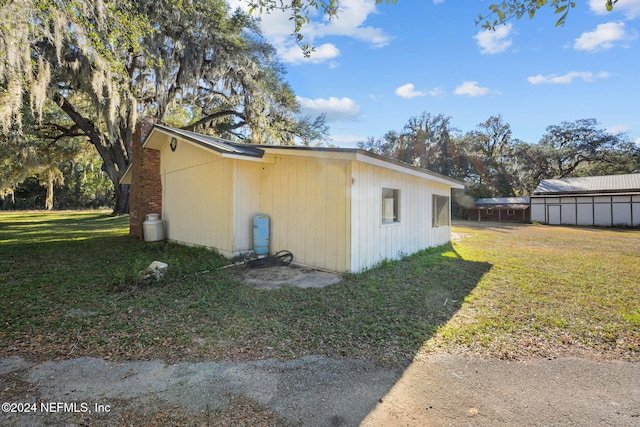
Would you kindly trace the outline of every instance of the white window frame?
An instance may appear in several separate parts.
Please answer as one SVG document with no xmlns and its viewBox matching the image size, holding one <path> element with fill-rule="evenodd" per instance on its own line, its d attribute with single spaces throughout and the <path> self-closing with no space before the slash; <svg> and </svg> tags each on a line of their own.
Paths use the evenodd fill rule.
<svg viewBox="0 0 640 427">
<path fill-rule="evenodd" d="M 382 224 L 394 224 L 399 223 L 401 219 L 400 214 L 400 190 L 396 188 L 383 187 L 381 193 L 381 204 Z"/>
<path fill-rule="evenodd" d="M 451 222 L 450 203 L 450 196 L 436 195 L 434 194 L 432 197 L 432 227 L 437 228 L 437 227 L 450 226 Z"/>
</svg>

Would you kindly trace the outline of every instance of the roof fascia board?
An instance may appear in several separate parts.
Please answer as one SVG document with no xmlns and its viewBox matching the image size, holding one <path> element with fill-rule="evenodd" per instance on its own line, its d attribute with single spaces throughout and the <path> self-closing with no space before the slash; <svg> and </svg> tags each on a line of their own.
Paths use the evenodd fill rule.
<svg viewBox="0 0 640 427">
<path fill-rule="evenodd" d="M 428 171 L 392 161 L 383 157 L 359 149 L 341 148 L 331 148 L 295 147 L 290 146 L 283 147 L 268 146 L 263 148 L 266 153 L 273 154 L 305 157 L 309 157 L 357 161 L 385 168 L 445 184 L 454 188 L 465 189 L 465 184 L 454 179 Z"/>
<path fill-rule="evenodd" d="M 208 151 L 216 156 L 222 157 L 224 153 L 221 152 L 212 147 L 190 140 L 178 135 L 176 137 L 180 143 L 185 143 L 190 145 L 195 146 Z M 163 135 L 166 139 L 162 140 L 158 137 L 154 137 L 153 141 L 149 144 L 143 144 L 143 147 L 160 151 L 164 149 L 164 147 L 168 145 L 170 140 L 168 135 Z M 147 141 L 151 141 L 151 133 Z"/>
<path fill-rule="evenodd" d="M 132 180 L 132 176 L 133 174 L 132 169 L 133 163 L 130 163 L 125 171 L 125 172 L 119 181 L 119 184 L 131 184 Z"/>
<path fill-rule="evenodd" d="M 457 189 L 465 189 L 465 184 L 452 178 L 395 161 L 360 149 L 350 148 L 325 148 L 290 146 L 250 146 L 263 154 L 254 156 L 247 154 L 226 153 L 210 145 L 194 136 L 186 135 L 179 131 L 166 126 L 156 124 L 144 143 L 144 147 L 160 150 L 168 143 L 168 138 L 163 141 L 154 136 L 156 130 L 167 135 L 172 135 L 186 141 L 191 142 L 210 150 L 224 157 L 245 160 L 263 161 L 269 163 L 274 163 L 274 159 L 264 161 L 264 154 L 322 158 L 350 161 L 354 160 L 400 172 L 441 183 Z"/>
<path fill-rule="evenodd" d="M 289 148 L 273 146 L 265 146 L 263 149 L 267 154 L 292 156 L 299 157 L 309 157 L 342 160 L 348 160 L 346 161 L 354 160 L 355 156 L 355 151 L 350 151 L 347 149 L 331 149 L 329 150 L 317 149 L 309 147 L 287 146 Z"/>
<path fill-rule="evenodd" d="M 224 157 L 226 156 L 234 158 L 239 158 L 243 160 L 260 160 L 260 158 L 255 158 L 247 156 L 235 155 L 224 153 L 212 147 L 190 139 L 176 133 L 175 137 L 181 142 L 189 144 L 206 150 L 217 156 Z M 151 132 L 142 147 L 161 151 L 169 142 L 169 138 L 170 134 L 167 134 L 161 131 L 164 138 L 154 135 L 155 130 Z"/>
<path fill-rule="evenodd" d="M 226 158 L 235 159 L 245 161 L 249 161 L 263 163 L 275 163 L 275 159 L 272 157 L 265 157 L 267 156 L 260 157 L 256 157 L 244 155 L 225 153 L 215 153 L 221 155 L 221 157 Z"/>
<path fill-rule="evenodd" d="M 144 140 L 142 146 L 146 148 L 157 150 L 161 150 L 169 141 L 167 134 L 161 130 L 160 131 L 165 137 L 164 139 L 157 131 L 158 128 L 154 127 L 147 137 Z"/>
<path fill-rule="evenodd" d="M 167 136 L 173 136 L 179 139 L 199 146 L 221 155 L 226 154 L 234 155 L 245 159 L 252 158 L 261 158 L 265 151 L 252 146 L 251 147 L 257 151 L 255 155 L 249 154 L 231 153 L 227 153 L 211 144 L 207 143 L 205 139 L 198 138 L 197 134 L 191 135 L 185 134 L 178 129 L 174 129 L 160 124 L 156 124 L 144 142 L 142 147 L 160 150 L 169 142 L 168 137 L 163 141 L 157 141 L 158 138 L 154 135 L 156 131 L 160 132 Z M 230 140 L 228 144 L 234 144 Z"/>
</svg>

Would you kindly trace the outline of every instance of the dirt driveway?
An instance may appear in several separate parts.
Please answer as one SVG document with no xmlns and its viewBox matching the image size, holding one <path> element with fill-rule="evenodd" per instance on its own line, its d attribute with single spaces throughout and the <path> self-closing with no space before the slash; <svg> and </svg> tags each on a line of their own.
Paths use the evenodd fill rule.
<svg viewBox="0 0 640 427">
<path fill-rule="evenodd" d="M 160 361 L 118 363 L 92 358 L 80 358 L 57 362 L 31 363 L 18 357 L 0 359 L 0 396 L 3 403 L 0 426 L 68 425 L 72 426 L 151 425 L 234 426 L 621 426 L 640 426 L 640 364 L 624 363 L 606 363 L 570 358 L 529 362 L 490 361 L 442 354 L 419 357 L 407 367 L 385 368 L 354 360 L 334 360 L 315 355 L 288 361 L 266 360 L 242 363 L 218 362 L 166 364 Z"/>
<path fill-rule="evenodd" d="M 364 426 L 640 426 L 640 364 L 626 363 L 604 363 L 572 358 L 523 362 L 509 362 L 497 360 L 484 360 L 437 354 L 413 363 L 375 409 L 365 418 Z"/>
</svg>

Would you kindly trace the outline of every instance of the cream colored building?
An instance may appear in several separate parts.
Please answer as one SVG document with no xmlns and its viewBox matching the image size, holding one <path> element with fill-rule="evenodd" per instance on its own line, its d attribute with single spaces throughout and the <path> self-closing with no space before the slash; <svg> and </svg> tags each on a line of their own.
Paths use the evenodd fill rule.
<svg viewBox="0 0 640 427">
<path fill-rule="evenodd" d="M 162 186 L 162 217 L 166 225 L 166 238 L 171 241 L 214 248 L 228 258 L 252 250 L 252 220 L 256 214 L 267 214 L 270 219 L 270 253 L 288 249 L 294 256 L 294 263 L 339 272 L 359 272 L 372 267 L 386 259 L 396 259 L 429 247 L 439 246 L 450 241 L 451 188 L 465 188 L 459 181 L 357 149 L 344 149 L 234 144 L 228 141 L 156 124 L 143 146 L 160 152 L 160 174 Z"/>
</svg>

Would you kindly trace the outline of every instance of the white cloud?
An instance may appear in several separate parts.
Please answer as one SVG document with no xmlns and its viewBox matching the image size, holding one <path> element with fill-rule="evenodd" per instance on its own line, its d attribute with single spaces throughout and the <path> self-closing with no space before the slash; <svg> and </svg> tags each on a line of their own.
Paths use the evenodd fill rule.
<svg viewBox="0 0 640 427">
<path fill-rule="evenodd" d="M 581 72 L 573 71 L 563 75 L 550 74 L 545 76 L 540 74 L 528 77 L 527 80 L 532 84 L 570 84 L 576 79 L 581 79 L 586 82 L 591 82 L 597 79 L 607 78 L 611 75 L 607 72 L 594 73 L 590 72 Z"/>
<path fill-rule="evenodd" d="M 611 23 L 599 24 L 594 31 L 583 33 L 579 38 L 575 39 L 574 48 L 577 50 L 583 50 L 593 52 L 612 48 L 616 42 L 636 39 L 636 35 L 629 33 L 626 31 L 624 22 L 609 22 Z"/>
<path fill-rule="evenodd" d="M 328 142 L 333 145 L 340 147 L 356 147 L 358 142 L 362 142 L 367 141 L 367 137 L 354 135 L 332 135 L 328 138 Z"/>
<path fill-rule="evenodd" d="M 379 28 L 364 25 L 369 15 L 376 13 L 376 3 L 369 0 L 341 0 L 338 16 L 332 19 L 321 17 L 319 12 L 314 16 L 309 17 L 313 19 L 302 28 L 303 42 L 317 47 L 309 59 L 304 59 L 302 54 L 294 52 L 300 50 L 291 34 L 294 30 L 293 22 L 289 11 L 274 10 L 267 14 L 254 11 L 253 16 L 260 17 L 264 36 L 276 49 L 284 62 L 298 64 L 305 62 L 312 63 L 321 63 L 336 57 L 339 50 L 334 44 L 322 44 L 318 41 L 323 37 L 332 36 L 342 36 L 360 40 L 375 48 L 388 45 L 392 38 Z M 238 0 L 226 0 L 232 8 L 239 7 L 248 12 L 247 2 Z M 310 12 L 314 12 L 315 8 L 309 8 Z"/>
<path fill-rule="evenodd" d="M 627 133 L 631 130 L 629 126 L 624 124 L 617 124 L 607 128 L 606 131 L 611 134 L 614 135 L 626 134 Z"/>
<path fill-rule="evenodd" d="M 487 94 L 491 91 L 487 88 L 478 86 L 478 81 L 465 81 L 459 86 L 454 90 L 454 94 L 459 95 L 465 95 L 473 97 L 478 96 L 482 96 Z"/>
<path fill-rule="evenodd" d="M 512 45 L 512 41 L 510 38 L 512 28 L 512 24 L 509 24 L 498 26 L 494 31 L 486 30 L 481 31 L 473 37 L 481 49 L 480 52 L 483 54 L 496 54 L 504 51 Z"/>
<path fill-rule="evenodd" d="M 426 92 L 420 91 L 415 90 L 415 85 L 408 83 L 399 87 L 395 90 L 395 94 L 403 98 L 410 99 L 416 97 L 426 96 L 439 97 L 444 95 L 444 91 L 441 87 L 437 87 L 432 89 L 426 90 Z"/>
<path fill-rule="evenodd" d="M 277 47 L 280 53 L 280 47 L 290 47 L 296 43 L 292 38 L 291 34 L 294 30 L 294 25 L 290 19 L 290 13 L 287 11 L 274 10 L 269 13 L 265 12 L 261 13 L 256 9 L 251 14 L 252 17 L 261 20 L 260 25 L 264 35 L 270 43 Z M 248 13 L 250 10 L 248 2 L 244 0 L 225 0 L 232 10 L 239 8 Z"/>
<path fill-rule="evenodd" d="M 631 20 L 640 17 L 640 0 L 624 0 L 615 4 L 612 12 L 606 11 L 606 0 L 589 0 L 589 6 L 592 12 L 598 15 L 603 15 L 618 12 L 623 14 L 625 18 Z"/>
<path fill-rule="evenodd" d="M 312 63 L 317 64 L 337 57 L 340 55 L 340 51 L 334 44 L 329 43 L 318 46 L 316 46 L 310 57 L 304 57 L 303 53 L 298 45 L 286 46 L 288 47 L 282 46 L 279 52 L 281 59 L 285 62 L 293 64 L 308 63 Z M 335 65 L 331 65 L 331 68 L 335 68 Z"/>
<path fill-rule="evenodd" d="M 399 87 L 395 90 L 395 94 L 403 98 L 410 99 L 415 97 L 424 96 L 426 95 L 426 92 L 416 91 L 414 84 L 408 83 Z"/>
<path fill-rule="evenodd" d="M 431 96 L 435 97 L 439 97 L 444 95 L 444 90 L 440 87 L 436 87 L 438 88 L 431 89 L 426 92 Z"/>
<path fill-rule="evenodd" d="M 360 111 L 359 105 L 351 99 L 346 97 L 341 98 L 331 97 L 327 99 L 322 98 L 312 99 L 300 97 L 296 97 L 305 113 L 312 115 L 326 114 L 326 118 L 328 122 L 343 121 L 350 121 L 356 119 Z"/>
<path fill-rule="evenodd" d="M 636 139 L 635 142 L 636 145 L 640 146 L 640 137 Z"/>
<path fill-rule="evenodd" d="M 385 34 L 382 29 L 369 26 L 363 26 L 369 15 L 377 12 L 375 2 L 367 0 L 341 0 L 337 18 L 329 19 L 324 19 L 323 23 L 313 22 L 309 23 L 305 33 L 313 39 L 319 37 L 339 35 L 349 37 L 363 41 L 374 47 L 382 47 L 389 44 L 391 37 Z"/>
</svg>

